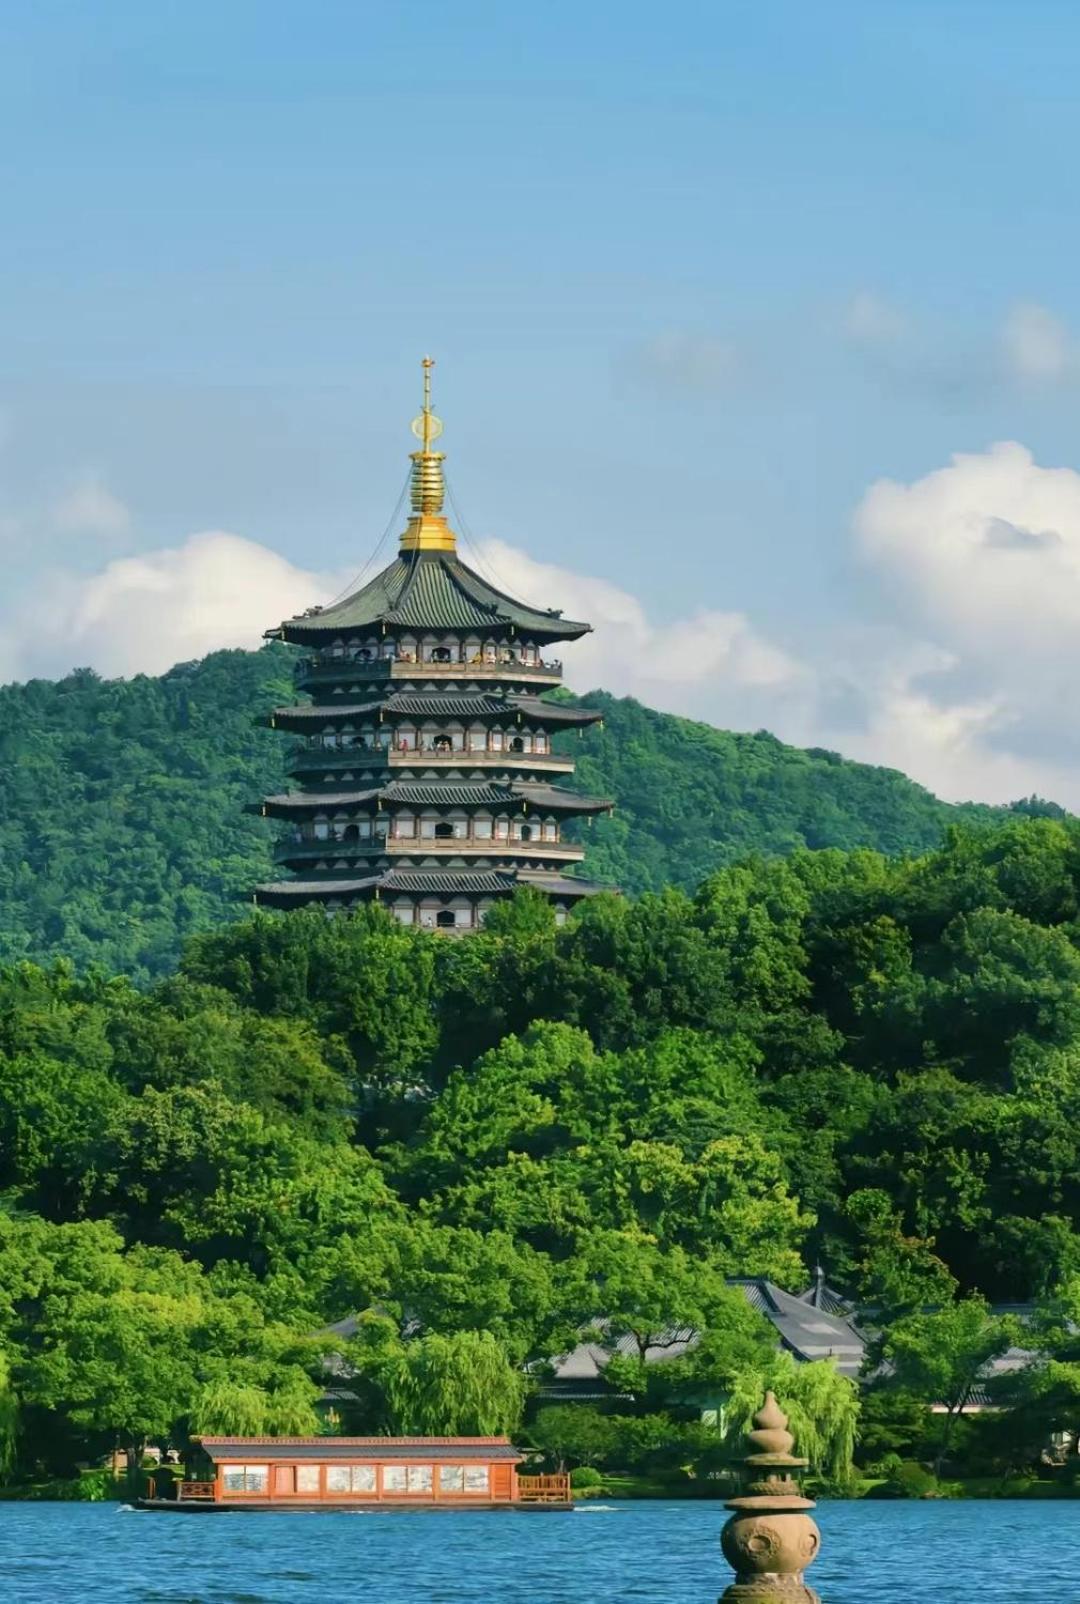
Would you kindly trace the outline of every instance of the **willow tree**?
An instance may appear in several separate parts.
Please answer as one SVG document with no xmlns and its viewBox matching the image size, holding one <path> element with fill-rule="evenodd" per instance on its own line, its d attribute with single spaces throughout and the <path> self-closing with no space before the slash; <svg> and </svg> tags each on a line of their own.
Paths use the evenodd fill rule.
<svg viewBox="0 0 1080 1604">
<path fill-rule="evenodd" d="M 372 1365 L 372 1376 L 384 1395 L 387 1413 L 395 1432 L 411 1435 L 492 1435 L 511 1432 L 521 1417 L 526 1385 L 522 1374 L 511 1364 L 492 1332 L 465 1330 L 450 1334 L 433 1333 L 398 1344 L 379 1355 Z"/>
<path fill-rule="evenodd" d="M 6 1356 L 0 1351 L 0 1484 L 6 1480 L 15 1463 L 19 1411 L 17 1398 L 11 1380 L 10 1367 Z"/>
<path fill-rule="evenodd" d="M 830 1360 L 798 1364 L 789 1353 L 781 1351 L 772 1356 L 763 1366 L 746 1368 L 739 1373 L 728 1406 L 728 1426 L 731 1433 L 744 1433 L 750 1429 L 752 1417 L 760 1408 L 766 1391 L 771 1389 L 789 1420 L 789 1429 L 795 1437 L 795 1453 L 808 1459 L 814 1471 L 831 1480 L 843 1483 L 853 1476 L 853 1455 L 856 1442 L 860 1402 L 856 1383 L 841 1374 Z"/>
<path fill-rule="evenodd" d="M 319 1420 L 315 1407 L 319 1389 L 295 1367 L 282 1366 L 280 1373 L 269 1387 L 255 1383 L 220 1379 L 207 1383 L 199 1390 L 189 1417 L 189 1430 L 196 1435 L 260 1436 L 265 1435 L 311 1435 L 319 1430 Z"/>
</svg>

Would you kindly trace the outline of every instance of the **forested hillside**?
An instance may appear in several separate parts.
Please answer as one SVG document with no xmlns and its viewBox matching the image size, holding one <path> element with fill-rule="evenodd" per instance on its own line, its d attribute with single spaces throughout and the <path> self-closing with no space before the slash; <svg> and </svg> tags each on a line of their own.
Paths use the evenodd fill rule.
<svg viewBox="0 0 1080 1604">
<path fill-rule="evenodd" d="M 929 1403 L 966 1399 L 984 1361 L 1017 1340 L 1017 1327 L 979 1298 L 1041 1300 L 1040 1323 L 1025 1334 L 1051 1357 L 1006 1379 L 1008 1415 L 992 1417 L 970 1452 L 981 1473 L 1038 1454 L 1048 1428 L 1080 1426 L 1076 1325 L 1080 1233 L 1080 824 L 1041 819 L 955 832 L 941 851 L 915 860 L 827 850 L 722 869 L 695 892 L 593 899 L 562 930 L 534 892 L 495 910 L 486 931 L 459 943 L 395 926 L 379 908 L 330 922 L 317 912 L 255 916 L 192 939 L 178 974 L 140 991 L 127 979 L 19 964 L 0 971 L 0 1450 L 28 1476 L 65 1472 L 121 1440 L 185 1442 L 193 1430 L 312 1430 L 324 1323 L 367 1310 L 349 1356 L 358 1373 L 348 1424 L 359 1430 L 517 1430 L 524 1401 L 523 1365 L 549 1356 L 602 1316 L 606 1342 L 693 1323 L 706 1336 L 688 1357 L 648 1369 L 619 1358 L 617 1411 L 526 1425 L 557 1452 L 588 1458 L 584 1427 L 618 1433 L 618 1463 L 709 1463 L 718 1435 L 698 1427 L 695 1401 L 720 1391 L 752 1404 L 771 1383 L 824 1433 L 813 1457 L 838 1476 L 850 1463 L 855 1393 L 827 1364 L 794 1367 L 725 1276 L 764 1275 L 797 1289 L 820 1257 L 833 1279 L 873 1307 L 890 1361 L 864 1402 L 863 1455 L 962 1456 L 959 1416 L 931 1415 Z"/>
<path fill-rule="evenodd" d="M 290 652 L 282 646 L 256 652 L 224 651 L 160 677 L 105 682 L 85 670 L 56 683 L 40 681 L 0 689 L 0 958 L 69 956 L 80 968 L 93 961 L 146 979 L 174 966 L 184 937 L 240 916 L 249 888 L 268 873 L 272 827 L 242 813 L 243 804 L 281 786 L 286 740 L 255 723 L 258 714 L 292 697 Z M 992 816 L 992 809 L 952 809 L 898 773 L 788 747 L 766 734 L 734 735 L 599 694 L 584 699 L 605 709 L 605 729 L 560 739 L 579 761 L 578 786 L 616 799 L 616 815 L 584 829 L 587 871 L 632 893 L 673 884 L 692 888 L 704 875 L 751 852 L 786 853 L 800 846 L 871 847 L 895 854 L 935 846 L 949 820 Z"/>
</svg>

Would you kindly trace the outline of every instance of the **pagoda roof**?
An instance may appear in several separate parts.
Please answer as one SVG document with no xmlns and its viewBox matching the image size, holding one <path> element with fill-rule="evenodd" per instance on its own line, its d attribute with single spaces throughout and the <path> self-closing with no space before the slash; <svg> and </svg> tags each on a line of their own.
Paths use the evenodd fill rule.
<svg viewBox="0 0 1080 1604">
<path fill-rule="evenodd" d="M 343 704 L 335 703 L 301 704 L 277 708 L 270 716 L 271 726 L 281 726 L 319 724 L 380 714 L 384 717 L 439 718 L 496 718 L 510 714 L 552 725 L 584 726 L 600 722 L 603 715 L 598 711 L 548 702 L 536 696 L 484 692 L 467 695 L 391 692 L 368 702 Z"/>
<path fill-rule="evenodd" d="M 291 792 L 267 796 L 262 804 L 252 804 L 247 811 L 287 816 L 296 811 L 326 811 L 377 802 L 424 807 L 516 805 L 528 801 L 538 808 L 583 813 L 597 813 L 610 810 L 613 805 L 610 801 L 578 794 L 568 789 L 535 782 L 474 782 L 449 780 L 438 781 L 393 780 L 379 787 L 328 792 Z"/>
<path fill-rule="evenodd" d="M 549 640 L 578 638 L 591 630 L 590 624 L 564 619 L 559 610 L 534 608 L 511 597 L 477 575 L 451 551 L 424 551 L 399 554 L 395 561 L 356 592 L 335 603 L 283 621 L 278 628 L 267 633 L 301 644 L 373 626 L 401 629 L 517 632 Z"/>
<path fill-rule="evenodd" d="M 409 868 L 395 867 L 374 875 L 345 879 L 293 880 L 262 885 L 256 888 L 256 900 L 271 906 L 286 907 L 305 902 L 338 898 L 359 899 L 387 893 L 473 897 L 510 895 L 521 885 L 530 885 L 551 895 L 583 897 L 608 889 L 594 882 L 562 875 L 554 871 L 521 871 L 493 869 Z"/>
</svg>

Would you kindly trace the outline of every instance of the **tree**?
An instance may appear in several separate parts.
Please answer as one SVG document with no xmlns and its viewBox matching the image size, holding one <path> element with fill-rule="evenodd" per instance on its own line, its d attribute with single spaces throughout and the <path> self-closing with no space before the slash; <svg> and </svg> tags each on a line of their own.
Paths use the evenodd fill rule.
<svg viewBox="0 0 1080 1604">
<path fill-rule="evenodd" d="M 985 1300 L 973 1295 L 933 1311 L 911 1314 L 892 1324 L 881 1341 L 881 1353 L 893 1369 L 897 1386 L 945 1411 L 935 1464 L 936 1475 L 948 1456 L 955 1429 L 977 1386 L 985 1379 L 991 1361 L 1005 1352 L 1021 1336 L 1017 1322 L 1012 1316 L 994 1316 Z"/>
<path fill-rule="evenodd" d="M 739 1376 L 728 1407 L 728 1434 L 746 1432 L 768 1389 L 773 1391 L 789 1420 L 789 1428 L 795 1438 L 795 1452 L 809 1460 L 814 1471 L 839 1484 L 851 1481 L 860 1405 L 857 1385 L 839 1372 L 831 1360 L 797 1363 L 787 1351 L 775 1351 L 767 1364 L 758 1368 L 746 1368 Z"/>
<path fill-rule="evenodd" d="M 586 1404 L 548 1405 L 540 1410 L 528 1428 L 528 1438 L 553 1461 L 557 1471 L 565 1472 L 571 1463 L 595 1467 L 605 1462 L 615 1445 L 617 1432 L 611 1418 Z"/>
<path fill-rule="evenodd" d="M 353 1348 L 349 1355 L 361 1377 L 373 1383 L 380 1393 L 391 1431 L 408 1435 L 494 1435 L 512 1432 L 520 1419 L 526 1388 L 524 1377 L 490 1332 L 462 1330 L 448 1335 L 436 1333 L 408 1340 L 388 1340 Z"/>
</svg>

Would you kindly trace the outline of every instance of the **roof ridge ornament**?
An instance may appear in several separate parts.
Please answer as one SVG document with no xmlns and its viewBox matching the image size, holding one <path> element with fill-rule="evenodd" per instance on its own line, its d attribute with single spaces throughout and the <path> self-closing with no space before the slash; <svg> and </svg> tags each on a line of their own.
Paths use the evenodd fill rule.
<svg viewBox="0 0 1080 1604">
<path fill-rule="evenodd" d="M 443 513 L 445 485 L 442 465 L 446 455 L 431 448 L 443 431 L 443 423 L 433 412 L 431 402 L 431 371 L 435 360 L 429 356 L 422 358 L 423 378 L 423 407 L 411 425 L 412 432 L 421 443 L 421 450 L 411 453 L 412 465 L 410 479 L 411 516 L 401 540 L 401 551 L 410 553 L 428 551 L 455 552 L 457 541 Z"/>
</svg>

